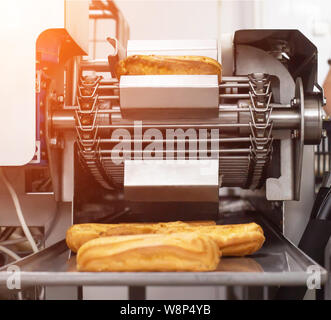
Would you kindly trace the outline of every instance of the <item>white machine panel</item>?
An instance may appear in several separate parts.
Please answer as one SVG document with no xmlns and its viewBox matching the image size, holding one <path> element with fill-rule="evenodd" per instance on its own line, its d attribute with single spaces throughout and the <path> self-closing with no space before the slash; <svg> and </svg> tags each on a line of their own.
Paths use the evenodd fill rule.
<svg viewBox="0 0 331 320">
<path fill-rule="evenodd" d="M 73 38 L 85 51 L 88 47 L 88 0 L 71 0 L 67 1 L 59 0 L 11 0 L 1 2 L 0 21 L 1 65 L 0 92 L 1 100 L 0 109 L 2 122 L 0 128 L 0 166 L 18 166 L 28 164 L 32 159 L 36 150 L 36 107 L 35 103 L 36 51 L 36 40 L 43 31 L 54 28 L 65 28 Z"/>
<path fill-rule="evenodd" d="M 218 60 L 218 44 L 217 40 L 129 40 L 127 48 L 127 56 L 138 55 L 185 55 L 202 56 L 209 57 L 213 59 Z"/>
</svg>

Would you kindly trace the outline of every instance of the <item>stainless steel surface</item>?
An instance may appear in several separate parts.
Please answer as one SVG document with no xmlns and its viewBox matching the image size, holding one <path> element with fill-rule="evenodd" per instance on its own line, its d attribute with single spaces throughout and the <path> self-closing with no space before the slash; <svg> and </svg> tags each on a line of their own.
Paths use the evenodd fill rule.
<svg viewBox="0 0 331 320">
<path fill-rule="evenodd" d="M 296 78 L 295 96 L 295 100 L 298 104 L 299 112 L 300 110 L 301 122 L 300 129 L 297 131 L 298 135 L 295 140 L 294 153 L 294 183 L 295 181 L 294 188 L 294 200 L 300 200 L 301 178 L 302 174 L 303 154 L 304 148 L 305 126 L 305 118 L 304 114 L 305 110 L 305 101 L 303 83 L 301 78 Z"/>
<path fill-rule="evenodd" d="M 125 161 L 124 168 L 124 191 L 125 199 L 129 201 L 150 202 L 214 202 L 218 204 L 219 198 L 219 163 L 217 158 L 213 160 L 192 160 L 182 161 L 178 160 L 168 161 L 167 160 L 161 161 L 148 160 L 140 161 Z"/>
<path fill-rule="evenodd" d="M 201 122 L 201 124 L 195 124 L 194 127 L 196 129 L 217 129 L 234 128 L 243 127 L 248 128 L 250 125 L 247 123 L 215 123 Z M 181 123 L 171 124 L 163 124 L 159 123 L 161 124 L 146 124 L 145 123 L 144 128 L 149 129 L 188 129 L 192 128 L 192 123 L 185 123 L 179 124 Z M 98 125 L 98 129 L 102 129 L 100 130 L 107 129 L 134 129 L 136 125 L 132 124 L 122 124 L 102 125 Z M 82 126 L 82 129 L 88 129 L 91 127 L 89 126 Z"/>
<path fill-rule="evenodd" d="M 117 87 L 118 89 L 118 83 L 119 83 L 118 79 L 112 78 L 110 79 L 103 79 L 100 81 L 100 85 L 102 86 L 105 85 L 103 86 L 109 85 L 113 85 Z"/>
<path fill-rule="evenodd" d="M 236 82 L 234 83 L 238 82 L 240 83 L 241 82 L 248 82 L 248 77 L 246 76 L 224 76 L 223 78 L 222 76 L 222 81 L 225 82 Z"/>
<path fill-rule="evenodd" d="M 292 139 L 282 139 L 280 148 L 281 157 L 280 170 L 281 176 L 278 178 L 268 178 L 266 182 L 266 196 L 267 200 L 273 201 L 292 200 L 294 199 L 294 178 L 293 174 L 294 168 L 294 156 L 293 151 L 294 147 L 294 143 Z"/>
<path fill-rule="evenodd" d="M 292 99 L 295 88 L 295 84 L 293 79 L 291 75 L 285 66 L 271 55 L 269 53 L 258 48 L 246 45 L 236 45 L 236 75 L 243 75 L 250 74 L 256 72 L 263 72 L 275 76 L 279 79 L 279 87 L 277 91 L 276 88 L 273 88 L 274 97 L 277 103 L 288 104 Z"/>
<path fill-rule="evenodd" d="M 192 143 L 205 143 L 209 142 L 214 143 L 218 143 L 216 142 L 223 143 L 244 142 L 251 142 L 250 138 L 246 137 L 227 137 L 229 138 L 211 139 L 190 139 L 191 144 Z M 173 141 L 174 140 L 155 139 L 147 138 L 145 139 L 130 139 L 126 140 L 126 142 L 131 143 L 150 143 L 155 142 L 172 143 Z M 116 144 L 121 142 L 124 140 L 117 138 L 110 139 L 104 138 L 106 139 L 100 138 L 102 139 L 98 139 L 99 143 L 103 143 Z M 177 142 L 183 142 L 186 140 L 178 136 Z M 81 139 L 87 143 L 91 143 L 94 141 L 90 140 L 89 140 Z"/>
<path fill-rule="evenodd" d="M 52 183 L 54 195 L 56 201 L 61 201 L 62 195 L 62 185 L 61 181 L 62 175 L 61 171 L 62 159 L 62 149 L 58 147 L 60 144 L 61 139 L 55 130 L 52 130 L 53 123 L 52 122 L 52 105 L 50 97 L 46 99 L 45 108 L 45 116 L 48 121 L 46 121 L 45 130 L 46 145 L 48 156 L 50 174 L 52 179 Z M 52 81 L 49 86 L 49 94 L 53 89 L 54 91 L 55 83 L 56 82 Z"/>
<path fill-rule="evenodd" d="M 267 239 L 262 249 L 257 253 L 249 257 L 241 258 L 223 258 L 217 271 L 200 273 L 194 272 L 166 273 L 162 272 L 120 273 L 98 273 L 76 272 L 76 256 L 71 256 L 70 252 L 63 241 L 41 252 L 26 258 L 15 264 L 21 268 L 21 282 L 23 287 L 31 285 L 68 286 L 90 286 L 94 285 L 107 286 L 115 286 L 119 285 L 128 286 L 152 286 L 161 285 L 166 286 L 215 285 L 234 286 L 238 285 L 249 286 L 275 286 L 282 285 L 305 286 L 308 278 L 311 274 L 306 271 L 308 267 L 317 264 L 282 236 L 269 224 L 264 220 L 256 220 L 262 225 Z M 253 221 L 247 216 L 242 215 L 225 221 L 232 223 L 240 223 Z M 6 272 L 7 266 L 0 270 L 0 285 L 6 285 L 8 276 L 13 274 Z M 321 267 L 321 284 L 327 280 L 327 271 Z"/>
<path fill-rule="evenodd" d="M 322 101 L 318 95 L 314 96 L 305 97 L 304 104 L 304 143 L 313 145 L 320 144 L 322 136 Z"/>
<path fill-rule="evenodd" d="M 167 119 L 176 118 L 180 119 L 185 118 L 197 118 L 201 119 L 218 117 L 219 97 L 218 77 L 213 75 L 148 75 L 146 76 L 122 76 L 120 82 L 120 98 L 121 112 L 124 118 L 133 119 L 156 119 L 160 118 Z"/>
<path fill-rule="evenodd" d="M 289 129 L 296 129 L 300 127 L 300 114 L 294 110 L 273 109 L 273 111 L 270 116 L 270 120 L 274 123 L 274 130 Z M 238 121 L 238 112 L 240 112 L 241 121 L 247 122 L 238 125 L 250 126 L 247 123 L 250 116 L 249 109 L 223 107 L 222 104 L 219 108 L 219 117 L 218 124 L 237 123 Z M 52 125 L 54 129 L 63 130 L 74 130 L 76 124 L 75 115 L 73 110 L 53 111 L 51 118 Z M 124 121 L 121 116 L 119 111 L 115 109 L 108 110 L 97 110 L 97 118 L 100 115 L 111 114 L 113 119 L 117 116 L 117 121 Z M 191 121 L 191 126 L 193 127 L 202 122 L 196 123 Z M 154 120 L 154 126 L 157 127 L 160 122 Z M 168 122 L 170 127 L 174 120 L 169 119 Z M 130 123 L 132 121 L 128 120 L 124 122 Z M 216 124 L 217 123 L 214 119 L 212 122 Z M 182 119 L 183 123 L 186 119 Z M 144 123 L 148 123 L 148 121 L 144 121 Z"/>
<path fill-rule="evenodd" d="M 323 178 L 322 182 L 321 187 L 330 188 L 331 186 L 331 172 L 325 172 L 323 176 Z"/>
<path fill-rule="evenodd" d="M 231 93 L 229 94 L 220 94 L 220 98 L 223 99 L 249 99 L 249 94 L 235 94 Z"/>
<path fill-rule="evenodd" d="M 273 110 L 270 104 L 273 93 L 271 90 L 271 82 L 270 75 L 263 73 L 254 73 L 249 75 L 249 81 L 250 89 L 249 94 L 251 103 L 249 106 L 251 116 L 249 122 L 251 131 L 249 136 L 251 139 L 251 154 L 252 160 L 250 164 L 252 172 L 251 180 L 247 175 L 247 184 L 253 189 L 257 189 L 261 188 L 265 180 L 265 172 L 269 165 L 272 156 L 273 148 L 273 127 L 274 125 L 270 117 Z"/>
<path fill-rule="evenodd" d="M 246 181 L 248 172 L 248 167 L 250 159 L 250 155 L 222 155 L 218 156 L 216 155 L 211 158 L 217 158 L 217 156 L 219 160 L 220 180 L 220 186 L 245 186 Z M 118 186 L 123 186 L 124 182 L 124 165 L 115 165 L 113 161 L 120 160 L 124 159 L 107 156 L 102 157 L 104 168 L 111 173 L 113 179 Z M 179 157 L 176 159 L 185 160 L 185 157 Z M 164 160 L 160 157 L 155 160 Z M 199 157 L 202 159 L 204 157 Z"/>
<path fill-rule="evenodd" d="M 266 184 L 266 194 L 268 200 L 299 200 L 300 198 L 301 179 L 302 169 L 302 162 L 304 142 L 304 97 L 303 86 L 301 78 L 298 78 L 296 82 L 295 99 L 297 103 L 296 107 L 297 107 L 301 119 L 300 124 L 300 128 L 294 131 L 295 135 L 292 137 L 295 139 L 283 139 L 281 142 L 281 176 L 278 178 L 268 178 Z"/>
<path fill-rule="evenodd" d="M 220 89 L 227 88 L 249 88 L 249 84 L 247 83 L 222 83 L 224 84 L 220 84 L 219 87 Z"/>
<path fill-rule="evenodd" d="M 164 150 L 159 153 L 156 150 L 156 155 L 150 156 L 151 159 L 163 159 L 164 155 L 167 159 L 171 160 L 173 157 L 177 158 L 185 158 L 185 155 L 190 155 L 188 154 L 195 152 L 197 155 L 197 151 L 193 150 L 192 151 L 178 150 L 172 150 L 168 149 L 170 150 Z M 230 148 L 232 149 L 208 150 L 200 150 L 200 154 L 201 153 L 205 151 L 205 153 L 209 152 L 213 155 L 222 154 L 246 154 L 250 153 L 250 149 L 248 148 Z M 96 151 L 97 154 L 109 154 L 116 155 L 115 150 L 110 150 L 104 149 L 102 150 Z M 132 151 L 127 151 L 126 154 L 133 155 L 132 159 L 134 159 L 134 156 L 142 154 L 142 151 L 138 150 L 130 150 Z M 146 158 L 148 158 L 149 157 L 146 151 L 143 153 L 147 154 Z"/>
<path fill-rule="evenodd" d="M 270 115 L 270 120 L 273 122 L 274 126 L 274 130 L 281 129 L 298 129 L 300 126 L 301 121 L 300 114 L 300 113 L 295 110 L 282 110 L 278 109 L 278 110 L 273 108 L 273 110 L 271 114 Z"/>
</svg>

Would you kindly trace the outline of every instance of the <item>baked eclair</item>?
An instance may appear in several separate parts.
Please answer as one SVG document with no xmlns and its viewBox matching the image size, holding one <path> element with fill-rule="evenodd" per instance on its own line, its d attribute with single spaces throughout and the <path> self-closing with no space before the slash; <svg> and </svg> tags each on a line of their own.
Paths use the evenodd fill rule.
<svg viewBox="0 0 331 320">
<path fill-rule="evenodd" d="M 201 234 L 209 236 L 216 241 L 223 256 L 244 256 L 253 254 L 261 248 L 265 240 L 263 229 L 257 223 L 249 223 L 247 224 L 226 225 L 204 226 L 199 227 L 189 226 L 178 226 L 174 228 L 159 228 L 158 233 L 188 232 L 197 232 Z"/>
<path fill-rule="evenodd" d="M 119 62 L 116 69 L 117 77 L 119 78 L 124 75 L 218 75 L 219 82 L 221 82 L 222 72 L 222 67 L 220 63 L 212 58 L 200 56 L 173 56 L 151 55 L 133 55 Z"/>
<path fill-rule="evenodd" d="M 156 233 L 156 231 L 163 227 L 166 228 L 178 228 L 181 226 L 205 226 L 216 225 L 215 221 L 192 221 L 186 222 L 176 221 L 178 222 L 160 223 L 135 223 L 113 224 L 82 224 L 74 225 L 67 231 L 66 236 L 66 242 L 68 246 L 73 252 L 77 252 L 80 247 L 85 243 L 90 240 L 106 236 L 126 235 L 145 234 L 151 234 Z"/>
<path fill-rule="evenodd" d="M 151 234 L 155 232 L 155 227 L 151 224 L 80 224 L 78 225 L 74 225 L 67 231 L 66 236 L 66 242 L 68 246 L 73 252 L 77 252 L 82 245 L 91 240 L 104 237 L 111 236 L 132 235 Z"/>
<path fill-rule="evenodd" d="M 66 239 L 68 247 L 75 253 L 83 244 L 92 239 L 111 236 L 126 235 L 153 234 L 164 234 L 181 233 L 185 232 L 190 233 L 197 233 L 209 236 L 216 241 L 223 256 L 244 256 L 253 254 L 261 248 L 265 240 L 263 230 L 259 225 L 255 223 L 228 225 L 192 225 L 182 222 L 174 222 L 170 223 L 146 224 L 113 224 L 109 225 L 96 224 L 74 225 L 68 230 Z"/>
<path fill-rule="evenodd" d="M 220 257 L 219 249 L 214 240 L 207 236 L 194 233 L 181 233 L 179 234 L 157 234 L 147 235 L 117 236 L 100 238 L 88 241 L 78 250 L 77 259 L 77 270 L 89 272 L 153 272 L 196 271 L 194 272 L 214 271 L 217 267 L 219 263 Z"/>
</svg>

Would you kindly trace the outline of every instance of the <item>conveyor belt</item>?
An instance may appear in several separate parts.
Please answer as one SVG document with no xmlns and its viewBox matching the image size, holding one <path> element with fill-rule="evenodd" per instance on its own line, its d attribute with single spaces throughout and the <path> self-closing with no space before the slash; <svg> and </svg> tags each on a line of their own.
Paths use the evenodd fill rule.
<svg viewBox="0 0 331 320">
<path fill-rule="evenodd" d="M 76 271 L 75 256 L 70 253 L 64 240 L 38 253 L 24 259 L 15 264 L 21 268 L 21 280 L 22 286 L 40 285 L 61 286 L 90 286 L 94 285 L 109 286 L 151 286 L 158 285 L 169 286 L 198 285 L 213 286 L 218 285 L 231 286 L 236 285 L 251 286 L 305 285 L 309 275 L 307 267 L 317 264 L 276 231 L 271 225 L 264 220 L 251 218 L 241 215 L 221 222 L 234 223 L 240 223 L 254 221 L 261 224 L 265 232 L 266 242 L 262 249 L 256 254 L 250 257 L 240 258 L 223 258 L 216 272 L 198 273 L 185 272 L 177 273 L 152 272 L 146 273 L 82 273 Z M 5 268 L 0 269 L 0 286 L 6 285 L 8 274 Z M 325 283 L 327 279 L 327 271 L 321 267 L 321 282 Z"/>
<path fill-rule="evenodd" d="M 241 187 L 245 189 L 259 189 L 265 181 L 267 168 L 271 160 L 273 140 L 272 133 L 274 125 L 272 114 L 275 106 L 271 102 L 272 94 L 270 76 L 261 73 L 257 73 L 244 77 L 224 77 L 219 89 L 221 105 L 219 111 L 219 117 L 215 119 L 204 118 L 199 120 L 190 119 L 191 115 L 187 109 L 182 118 L 157 119 L 161 110 L 156 109 L 157 117 L 153 120 L 138 113 L 138 120 L 142 115 L 142 131 L 153 128 L 160 130 L 163 136 L 161 159 L 165 159 L 169 156 L 178 159 L 182 156 L 178 152 L 181 148 L 177 146 L 174 151 L 166 148 L 167 138 L 166 129 L 209 129 L 220 129 L 233 135 L 217 139 L 218 145 L 217 150 L 212 149 L 211 134 L 209 130 L 204 148 L 199 134 L 199 159 L 203 158 L 202 153 L 216 154 L 220 162 L 221 181 L 223 187 Z M 86 169 L 103 188 L 110 190 L 123 188 L 124 173 L 123 165 L 114 164 L 114 156 L 112 152 L 116 141 L 109 138 L 111 130 L 118 129 L 133 130 L 135 125 L 132 119 L 125 118 L 125 107 L 119 107 L 120 96 L 116 93 L 120 87 L 116 79 L 106 80 L 99 76 L 81 78 L 78 88 L 78 104 L 72 126 L 76 128 L 79 156 L 82 167 Z M 130 147 L 126 147 L 126 155 L 132 159 L 140 154 L 141 150 L 135 150 L 136 139 L 129 140 L 125 139 Z M 247 92 L 238 94 L 224 92 L 230 88 L 238 90 L 246 87 Z M 236 99 L 247 99 L 245 107 L 239 105 Z M 175 147 L 178 138 L 170 139 Z M 186 152 L 185 158 L 189 158 L 190 154 Z M 158 86 L 163 87 L 162 82 Z M 108 135 L 104 132 L 108 130 Z M 157 159 L 154 154 L 153 159 Z"/>
</svg>

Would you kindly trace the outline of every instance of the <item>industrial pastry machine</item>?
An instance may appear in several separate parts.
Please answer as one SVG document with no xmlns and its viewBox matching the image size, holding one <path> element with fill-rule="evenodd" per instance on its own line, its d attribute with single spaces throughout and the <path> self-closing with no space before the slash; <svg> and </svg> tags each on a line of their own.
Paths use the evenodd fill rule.
<svg viewBox="0 0 331 320">
<path fill-rule="evenodd" d="M 235 33 L 233 41 L 233 61 L 234 75 L 223 76 L 220 84 L 216 76 L 196 75 L 122 76 L 120 80 L 114 78 L 104 79 L 97 71 L 105 72 L 115 69 L 113 65 L 83 61 L 78 65 L 77 101 L 79 106 L 65 107 L 61 105 L 50 106 L 48 130 L 55 137 L 59 137 L 64 130 L 73 130 L 76 136 L 76 164 L 78 175 L 85 175 L 96 182 L 98 188 L 123 196 L 124 201 L 132 213 L 141 214 L 146 221 L 148 213 L 151 219 L 186 219 L 217 217 L 219 209 L 219 188 L 234 187 L 253 190 L 263 189 L 267 201 L 299 200 L 304 144 L 319 144 L 322 133 L 322 119 L 323 93 L 316 81 L 316 59 L 310 59 L 316 54 L 316 48 L 297 30 L 243 30 Z M 221 59 L 221 52 L 216 41 L 129 41 L 126 55 L 143 54 L 177 54 L 182 50 L 183 54 L 207 56 Z M 85 193 L 80 182 L 75 198 Z M 84 75 L 85 70 L 94 71 L 93 77 Z M 78 219 L 80 207 L 81 202 L 76 205 Z M 116 61 L 111 55 L 109 61 Z"/>
<path fill-rule="evenodd" d="M 164 221 L 214 219 L 221 222 L 258 221 L 265 228 L 267 243 L 255 259 L 258 267 L 242 272 L 234 271 L 238 258 L 216 272 L 208 274 L 105 274 L 84 274 L 75 272 L 73 264 L 66 264 L 69 253 L 63 241 L 17 264 L 23 269 L 22 280 L 25 286 L 38 285 L 125 285 L 134 286 L 157 285 L 305 285 L 308 275 L 305 270 L 316 263 L 283 237 L 284 201 L 300 200 L 300 192 L 304 145 L 319 145 L 322 134 L 322 108 L 325 102 L 322 88 L 317 83 L 317 49 L 299 30 L 239 30 L 232 36 L 225 36 L 220 40 L 160 40 L 128 41 L 128 27 L 122 15 L 113 2 L 108 1 L 108 7 L 98 7 L 94 1 L 90 9 L 80 3 L 80 22 L 72 17 L 63 28 L 45 30 L 38 38 L 37 47 L 36 107 L 28 109 L 36 115 L 37 134 L 35 156 L 28 169 L 48 168 L 56 202 L 73 204 L 69 209 L 70 223 L 137 221 Z M 188 55 L 209 57 L 219 61 L 223 67 L 221 80 L 215 75 L 164 75 L 116 76 L 116 64 L 127 56 L 140 55 Z M 84 31 L 89 14 L 93 18 L 110 16 L 117 22 L 116 36 L 107 38 L 110 53 L 101 60 L 89 60 L 84 57 L 87 53 L 86 38 L 74 26 L 79 24 Z M 0 166 L 27 165 L 25 161 L 9 160 L 12 149 L 8 148 Z M 321 268 L 322 282 L 326 281 L 326 271 Z M 6 281 L 6 273 L 1 271 L 0 280 Z M 246 264 L 251 258 L 244 258 L 238 262 Z M 239 215 L 228 212 L 241 211 Z"/>
</svg>

